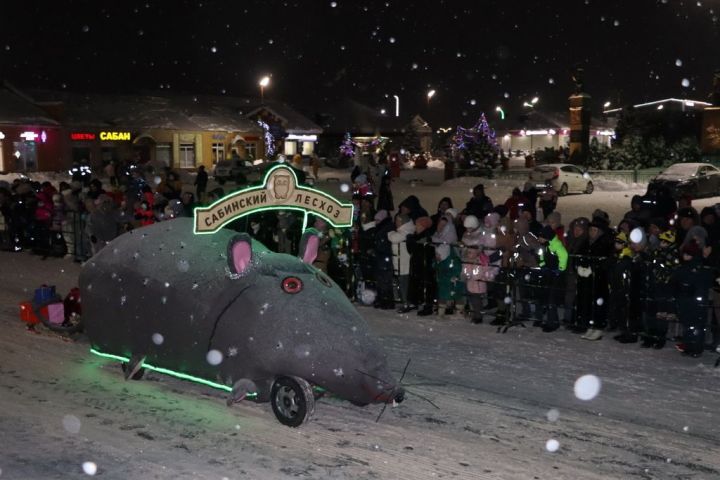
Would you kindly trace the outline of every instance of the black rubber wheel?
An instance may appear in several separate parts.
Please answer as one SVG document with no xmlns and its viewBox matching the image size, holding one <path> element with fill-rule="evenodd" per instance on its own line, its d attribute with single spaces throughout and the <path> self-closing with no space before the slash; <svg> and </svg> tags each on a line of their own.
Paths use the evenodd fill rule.
<svg viewBox="0 0 720 480">
<path fill-rule="evenodd" d="M 594 190 L 594 186 L 592 182 L 588 182 L 584 193 L 587 194 L 592 194 Z"/>
<path fill-rule="evenodd" d="M 568 187 L 566 183 L 563 183 L 558 193 L 559 196 L 566 196 L 568 193 Z"/>
<path fill-rule="evenodd" d="M 144 368 L 140 368 L 131 378 L 131 380 L 140 380 L 144 377 L 145 370 Z M 123 373 L 127 372 L 128 367 L 128 363 L 126 362 L 122 362 L 121 364 L 121 368 L 123 372 Z"/>
<path fill-rule="evenodd" d="M 270 402 L 274 413 L 279 422 L 290 427 L 298 427 L 306 421 L 309 420 L 314 412 L 314 397 L 312 388 L 308 382 L 299 377 L 283 376 L 276 379 L 271 388 Z"/>
<path fill-rule="evenodd" d="M 63 300 L 59 295 L 54 298 L 46 301 L 40 304 L 36 304 L 35 301 L 31 302 L 32 308 L 35 315 L 43 324 L 47 328 L 55 332 L 69 334 L 73 334 L 82 331 L 83 327 L 81 316 L 74 316 L 60 324 L 55 324 L 50 322 L 48 317 L 42 312 L 42 308 L 54 303 L 63 303 Z"/>
</svg>

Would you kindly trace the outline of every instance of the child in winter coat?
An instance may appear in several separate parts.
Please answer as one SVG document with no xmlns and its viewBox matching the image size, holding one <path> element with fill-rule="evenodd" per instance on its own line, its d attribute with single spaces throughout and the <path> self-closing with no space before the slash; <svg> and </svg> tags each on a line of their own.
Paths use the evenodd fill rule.
<svg viewBox="0 0 720 480">
<path fill-rule="evenodd" d="M 454 313 L 457 299 L 461 299 L 464 294 L 464 284 L 459 281 L 462 265 L 454 246 L 458 239 L 453 216 L 458 212 L 454 209 L 448 208 L 438 221 L 436 233 L 432 236 L 431 241 L 435 244 L 436 260 L 435 270 L 437 275 L 437 288 L 438 311 L 441 315 L 450 315 Z"/>
<path fill-rule="evenodd" d="M 395 218 L 395 230 L 388 232 L 388 238 L 392 244 L 394 274 L 398 277 L 403 306 L 398 312 L 405 313 L 418 306 L 408 304 L 409 285 L 410 261 L 410 255 L 407 248 L 407 236 L 415 233 L 415 225 L 408 215 L 402 214 L 398 214 Z"/>
</svg>

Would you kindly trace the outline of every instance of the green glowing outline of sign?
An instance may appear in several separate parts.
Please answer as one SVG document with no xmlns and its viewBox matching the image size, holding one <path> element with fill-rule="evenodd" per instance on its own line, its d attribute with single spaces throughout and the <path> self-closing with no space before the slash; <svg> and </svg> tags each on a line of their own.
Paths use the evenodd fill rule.
<svg viewBox="0 0 720 480">
<path fill-rule="evenodd" d="M 306 230 L 308 213 L 311 213 L 324 219 L 335 228 L 343 228 L 352 226 L 353 211 L 354 207 L 352 203 L 346 204 L 327 193 L 317 189 L 299 184 L 295 170 L 284 164 L 280 164 L 273 167 L 267 171 L 263 180 L 260 186 L 255 186 L 235 191 L 217 200 L 211 205 L 204 207 L 195 207 L 193 210 L 193 233 L 197 235 L 208 234 L 212 234 L 224 227 L 227 223 L 251 214 L 274 210 L 294 210 L 304 213 L 303 227 L 302 231 Z M 282 205 L 262 207 L 250 210 L 224 221 L 213 231 L 197 232 L 197 214 L 198 210 L 207 211 L 211 209 L 216 205 L 233 195 L 242 194 L 254 191 L 266 190 L 267 182 L 271 174 L 276 170 L 281 168 L 287 170 L 292 174 L 295 181 L 295 188 L 312 192 L 330 199 L 345 208 L 351 208 L 350 222 L 346 224 L 337 224 L 325 215 L 296 206 L 286 206 Z"/>
</svg>

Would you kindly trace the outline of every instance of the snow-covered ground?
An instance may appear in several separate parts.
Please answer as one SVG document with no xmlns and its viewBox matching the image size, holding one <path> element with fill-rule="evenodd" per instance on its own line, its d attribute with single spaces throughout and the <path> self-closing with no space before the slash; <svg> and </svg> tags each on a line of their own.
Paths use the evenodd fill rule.
<svg viewBox="0 0 720 480">
<path fill-rule="evenodd" d="M 409 479 L 452 478 L 505 479 L 720 479 L 720 369 L 713 368 L 714 354 L 695 359 L 683 358 L 671 348 L 650 351 L 612 341 L 586 342 L 563 330 L 548 335 L 532 328 L 515 328 L 502 335 L 486 324 L 472 325 L 460 318 L 417 317 L 363 307 L 359 309 L 386 350 L 396 375 L 411 360 L 404 382 L 409 393 L 406 402 L 388 410 L 376 424 L 380 406 L 360 408 L 331 398 L 318 401 L 314 420 L 296 430 L 279 425 L 267 404 L 240 404 L 228 409 L 222 392 L 150 372 L 144 380 L 124 382 L 118 364 L 91 355 L 83 335 L 68 342 L 45 330 L 39 335 L 27 332 L 18 318 L 18 302 L 30 297 L 34 288 L 43 283 L 55 284 L 63 294 L 76 283 L 80 266 L 69 261 L 2 252 L 0 256 L 2 283 L 0 302 L 0 479 L 51 479 L 84 478 L 83 462 L 94 462 L 102 479 L 277 479 L 288 478 Z M 592 400 L 579 400 L 574 393 L 575 381 L 589 373 L 602 381 L 599 393 Z"/>
</svg>

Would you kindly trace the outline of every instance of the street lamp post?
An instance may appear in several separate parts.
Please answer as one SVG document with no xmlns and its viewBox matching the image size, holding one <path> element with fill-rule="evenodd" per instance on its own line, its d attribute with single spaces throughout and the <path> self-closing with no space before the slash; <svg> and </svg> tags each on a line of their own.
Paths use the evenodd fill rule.
<svg viewBox="0 0 720 480">
<path fill-rule="evenodd" d="M 270 77 L 268 76 L 264 76 L 259 82 L 261 97 L 261 105 L 264 101 L 264 88 L 268 86 L 270 82 Z"/>
</svg>

